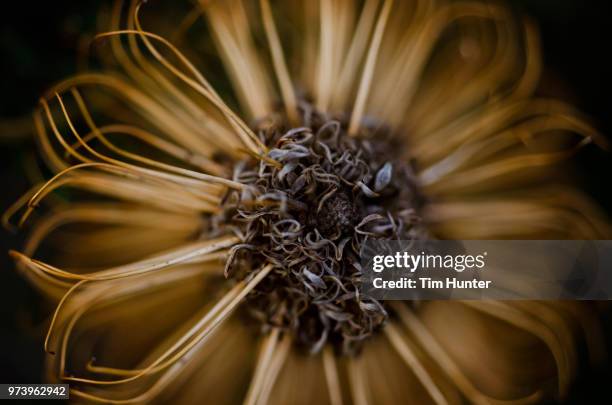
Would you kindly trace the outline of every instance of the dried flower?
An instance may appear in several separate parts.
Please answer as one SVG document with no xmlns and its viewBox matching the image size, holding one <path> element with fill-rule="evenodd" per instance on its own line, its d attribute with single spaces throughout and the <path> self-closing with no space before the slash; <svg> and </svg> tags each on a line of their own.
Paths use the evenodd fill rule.
<svg viewBox="0 0 612 405">
<path fill-rule="evenodd" d="M 376 0 L 356 1 L 255 2 L 203 0 L 167 37 L 148 31 L 140 16 L 142 4 L 115 5 L 109 31 L 98 35 L 95 44 L 101 53 L 102 73 L 83 73 L 58 84 L 42 97 L 35 118 L 42 155 L 56 176 L 35 188 L 5 214 L 5 223 L 22 208 L 21 225 L 45 202 L 51 213 L 39 219 L 22 253 L 12 252 L 20 268 L 36 287 L 58 301 L 45 344 L 49 357 L 49 378 L 70 383 L 73 397 L 104 403 L 186 402 L 191 403 L 391 403 L 530 402 L 565 393 L 577 368 L 577 342 L 583 336 L 595 360 L 601 351 L 596 319 L 586 306 L 561 302 L 454 302 L 384 303 L 360 293 L 359 247 L 370 238 L 403 239 L 599 238 L 610 235 L 610 227 L 594 205 L 576 191 L 555 185 L 549 169 L 600 136 L 569 106 L 558 101 L 532 98 L 540 70 L 537 36 L 529 23 L 518 22 L 504 7 L 484 3 Z M 206 34 L 213 37 L 220 61 L 200 39 L 190 42 L 201 14 Z M 53 265 L 36 258 L 42 243 L 53 245 Z M 52 203 L 52 192 L 70 188 L 69 204 Z M 227 76 L 233 92 L 223 99 L 220 94 Z"/>
</svg>

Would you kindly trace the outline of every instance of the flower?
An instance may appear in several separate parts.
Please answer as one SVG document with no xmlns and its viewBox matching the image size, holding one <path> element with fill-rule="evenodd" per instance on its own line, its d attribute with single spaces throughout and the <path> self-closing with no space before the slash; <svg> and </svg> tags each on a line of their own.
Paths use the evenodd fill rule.
<svg viewBox="0 0 612 405">
<path fill-rule="evenodd" d="M 555 165 L 591 141 L 604 141 L 568 104 L 533 97 L 540 71 L 537 36 L 531 24 L 517 20 L 502 6 L 476 2 L 378 1 L 283 2 L 203 1 L 167 37 L 146 29 L 141 21 L 141 3 L 132 3 L 123 15 L 119 2 L 112 13 L 110 30 L 97 35 L 102 71 L 82 73 L 55 86 L 41 98 L 35 118 L 42 155 L 56 176 L 36 187 L 7 212 L 4 222 L 23 207 L 22 225 L 41 202 L 49 202 L 51 214 L 38 220 L 22 252 L 11 252 L 23 272 L 36 287 L 58 301 L 45 343 L 50 380 L 70 383 L 73 397 L 95 402 L 124 403 L 179 401 L 190 403 L 352 403 L 533 401 L 565 394 L 577 368 L 579 340 L 584 338 L 595 361 L 601 352 L 597 320 L 589 306 L 563 302 L 381 302 L 359 292 L 358 251 L 366 238 L 416 239 L 595 238 L 610 235 L 609 225 L 595 206 L 575 190 L 555 183 Z M 219 54 L 214 56 L 206 40 L 190 38 L 200 14 Z M 60 202 L 52 203 L 53 191 L 71 190 Z M 156 24 L 173 24 L 173 9 Z M 50 261 L 34 258 L 48 249 Z"/>
</svg>

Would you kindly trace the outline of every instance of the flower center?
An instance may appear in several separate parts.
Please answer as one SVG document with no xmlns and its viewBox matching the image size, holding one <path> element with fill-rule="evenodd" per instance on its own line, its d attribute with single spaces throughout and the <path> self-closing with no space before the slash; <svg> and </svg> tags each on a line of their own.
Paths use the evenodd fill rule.
<svg viewBox="0 0 612 405">
<path fill-rule="evenodd" d="M 327 341 L 335 345 L 344 353 L 352 353 L 383 324 L 388 316 L 383 303 L 359 292 L 361 270 L 359 254 L 366 239 L 425 239 L 427 234 L 418 214 L 421 204 L 412 167 L 394 156 L 397 148 L 390 140 L 390 131 L 382 126 L 365 126 L 357 136 L 350 136 L 346 130 L 346 120 L 341 117 L 329 117 L 315 111 L 308 103 L 301 106 L 302 126 L 291 128 L 282 116 L 271 117 L 256 128 L 261 139 L 270 149 L 265 160 L 248 159 L 234 165 L 234 180 L 249 186 L 245 192 L 231 191 L 226 198 L 223 213 L 213 218 L 211 222 L 215 231 L 233 230 L 244 241 L 231 250 L 225 276 L 240 280 L 249 277 L 254 269 L 271 262 L 275 267 L 248 297 L 246 306 L 250 314 L 266 327 L 281 327 L 294 333 L 297 342 L 313 352 L 319 351 Z"/>
</svg>

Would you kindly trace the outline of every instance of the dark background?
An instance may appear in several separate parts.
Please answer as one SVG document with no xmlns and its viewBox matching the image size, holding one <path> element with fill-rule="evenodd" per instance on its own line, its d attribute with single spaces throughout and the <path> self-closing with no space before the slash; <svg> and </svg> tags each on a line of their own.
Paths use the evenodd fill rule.
<svg viewBox="0 0 612 405">
<path fill-rule="evenodd" d="M 94 32 L 97 8 L 103 2 L 94 0 L 34 2 L 22 1 L 5 2 L 0 18 L 0 75 L 2 94 L 0 98 L 0 122 L 8 117 L 18 118 L 30 113 L 38 97 L 50 84 L 74 72 L 76 61 L 76 47 L 84 32 Z M 607 1 L 559 0 L 512 0 L 516 9 L 532 16 L 540 27 L 546 67 L 544 79 L 561 87 L 565 98 L 581 109 L 609 139 L 612 134 L 612 61 L 610 55 L 612 34 L 610 30 L 612 13 L 608 10 Z M 45 313 L 40 307 L 38 296 L 15 272 L 6 252 L 20 246 L 20 237 L 0 229 L 0 383 L 29 383 L 40 382 L 43 351 L 38 332 Z M 31 141 L 27 137 L 10 141 L 0 139 L 0 213 L 27 190 L 28 183 L 23 174 L 23 164 L 33 147 Z M 612 174 L 612 158 L 605 152 L 590 147 L 584 149 L 576 159 L 583 188 L 612 214 L 612 194 L 610 178 Z M 612 403 L 612 369 L 609 362 L 606 366 L 582 372 L 569 398 L 569 403 Z M 612 320 L 609 315 L 604 321 L 607 335 L 612 347 Z"/>
</svg>

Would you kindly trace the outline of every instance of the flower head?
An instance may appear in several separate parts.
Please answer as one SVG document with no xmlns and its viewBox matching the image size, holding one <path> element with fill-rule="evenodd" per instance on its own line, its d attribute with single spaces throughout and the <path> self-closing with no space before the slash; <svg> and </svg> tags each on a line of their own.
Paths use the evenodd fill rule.
<svg viewBox="0 0 612 405">
<path fill-rule="evenodd" d="M 93 41 L 101 56 L 101 73 L 87 72 L 61 82 L 41 98 L 35 117 L 42 154 L 55 176 L 26 195 L 5 216 L 6 222 L 23 207 L 22 225 L 41 203 L 50 203 L 50 214 L 38 220 L 22 253 L 12 252 L 21 270 L 41 290 L 58 301 L 45 344 L 52 378 L 71 383 L 73 396 L 96 402 L 124 403 L 162 401 L 171 395 L 188 401 L 267 403 L 273 402 L 386 403 L 405 401 L 444 403 L 513 400 L 528 402 L 566 391 L 577 364 L 578 320 L 594 359 L 600 349 L 595 320 L 585 307 L 567 303 L 443 302 L 386 303 L 360 293 L 359 251 L 367 239 L 407 239 L 595 238 L 611 234 L 609 226 L 596 207 L 576 191 L 553 184 L 553 166 L 600 136 L 568 104 L 533 97 L 540 69 L 537 37 L 531 24 L 519 21 L 501 5 L 476 2 L 333 0 L 290 2 L 202 1 L 182 22 L 174 25 L 173 9 L 167 14 L 174 31 L 163 35 L 140 20 L 143 4 L 115 5 L 109 28 Z M 36 258 L 42 244 L 56 245 L 49 263 Z M 70 189 L 69 203 L 53 203 L 53 192 Z M 205 34 L 194 39 L 198 20 Z M 519 372 L 525 362 L 532 362 L 530 372 Z M 168 23 L 158 15 L 152 25 Z"/>
</svg>

